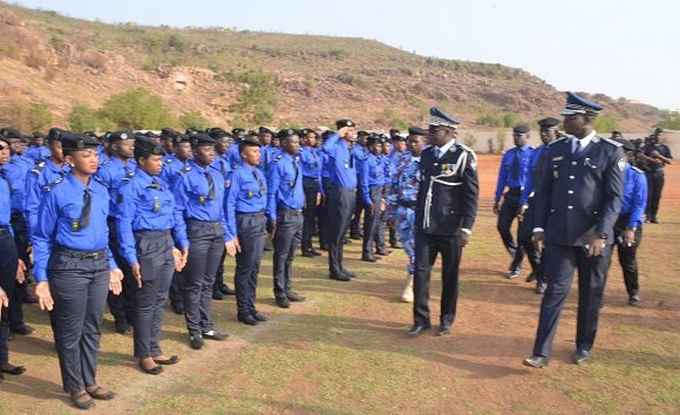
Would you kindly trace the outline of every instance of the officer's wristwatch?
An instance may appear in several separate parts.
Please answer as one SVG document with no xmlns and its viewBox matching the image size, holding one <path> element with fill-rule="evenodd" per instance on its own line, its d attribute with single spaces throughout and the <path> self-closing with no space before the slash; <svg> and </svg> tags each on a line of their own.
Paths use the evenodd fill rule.
<svg viewBox="0 0 680 415">
<path fill-rule="evenodd" d="M 607 240 L 609 236 L 608 235 L 608 234 L 603 232 L 598 235 L 598 238 L 603 240 Z"/>
</svg>

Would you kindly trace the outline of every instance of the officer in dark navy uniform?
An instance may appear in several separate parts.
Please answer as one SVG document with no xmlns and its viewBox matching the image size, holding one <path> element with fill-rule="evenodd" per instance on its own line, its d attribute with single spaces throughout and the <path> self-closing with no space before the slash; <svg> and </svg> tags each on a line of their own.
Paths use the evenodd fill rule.
<svg viewBox="0 0 680 415">
<path fill-rule="evenodd" d="M 366 141 L 368 152 L 367 158 L 359 163 L 359 181 L 361 200 L 358 202 L 364 205 L 363 239 L 362 252 L 362 260 L 368 262 L 377 262 L 376 254 L 379 225 L 381 218 L 381 206 L 385 205 L 384 194 L 385 172 L 382 154 L 382 148 L 383 138 L 377 134 L 371 134 Z"/>
<path fill-rule="evenodd" d="M 9 307 L 17 282 L 25 277 L 23 268 L 18 275 L 19 261 L 10 223 L 11 207 L 10 185 L 2 168 L 10 160 L 10 142 L 0 136 L 0 252 L 3 252 L 0 256 L 0 383 L 3 379 L 3 373 L 19 375 L 25 372 L 25 368 L 9 364 L 9 354 L 8 343 L 10 332 Z"/>
<path fill-rule="evenodd" d="M 574 271 L 578 269 L 579 293 L 575 363 L 580 364 L 590 359 L 597 331 L 599 311 L 604 289 L 606 273 L 614 237 L 613 228 L 621 210 L 624 174 L 626 164 L 621 144 L 606 138 L 598 137 L 592 123 L 603 107 L 569 92 L 566 107 L 562 113 L 564 117 L 564 129 L 569 136 L 555 141 L 545 149 L 546 175 L 535 190 L 534 240 L 540 252 L 545 245 L 544 269 L 548 279 L 548 286 L 543 297 L 533 354 L 523 362 L 526 366 L 543 367 L 548 364 L 560 314 L 570 289 Z"/>
<path fill-rule="evenodd" d="M 308 257 L 320 256 L 321 254 L 313 248 L 312 239 L 315 230 L 320 223 L 321 181 L 322 160 L 319 149 L 317 147 L 319 135 L 312 129 L 303 129 L 300 133 L 302 143 L 302 147 L 299 153 L 303 179 L 303 187 L 305 194 L 304 220 L 301 247 L 303 256 Z"/>
<path fill-rule="evenodd" d="M 356 130 L 354 122 L 348 119 L 336 121 L 337 133 L 330 134 L 321 147 L 328 158 L 329 177 L 328 186 L 324 186 L 327 198 L 328 215 L 329 275 L 331 279 L 342 281 L 349 281 L 356 275 L 345 269 L 343 263 L 344 235 L 348 228 L 355 207 L 357 183 L 357 155 L 353 145 L 356 138 Z"/>
<path fill-rule="evenodd" d="M 211 167 L 215 157 L 215 140 L 206 134 L 196 133 L 191 136 L 194 158 L 188 162 L 189 171 L 181 176 L 176 185 L 175 194 L 177 208 L 181 211 L 186 223 L 189 242 L 189 249 L 182 287 L 184 299 L 185 318 L 189 335 L 190 346 L 194 349 L 202 349 L 205 339 L 223 341 L 228 336 L 216 330 L 211 311 L 211 303 L 215 276 L 225 247 L 232 254 L 234 249 L 232 238 L 227 234 L 223 200 L 225 193 L 224 178 L 219 171 Z"/>
<path fill-rule="evenodd" d="M 666 165 L 670 165 L 673 158 L 669 147 L 659 141 L 665 131 L 660 128 L 656 128 L 653 133 L 647 138 L 645 143 L 642 147 L 639 156 L 645 163 L 647 180 L 649 192 L 646 213 L 648 222 L 655 224 L 659 222 L 657 216 L 663 188 L 665 183 L 665 176 L 664 169 Z"/>
<path fill-rule="evenodd" d="M 178 360 L 177 356 L 167 357 L 162 353 L 160 346 L 160 335 L 164 310 L 174 270 L 183 268 L 188 255 L 188 242 L 185 223 L 180 211 L 176 209 L 174 197 L 164 181 L 160 177 L 162 166 L 163 148 L 150 139 L 141 135 L 135 142 L 135 159 L 138 165 L 135 175 L 119 189 L 115 212 L 117 229 L 122 255 L 131 269 L 132 281 L 128 281 L 129 296 L 134 310 L 133 336 L 134 340 L 134 356 L 143 372 L 155 375 L 162 373 L 162 364 L 175 364 Z"/>
<path fill-rule="evenodd" d="M 511 230 L 513 221 L 517 218 L 521 208 L 520 200 L 530 173 L 530 162 L 534 149 L 529 145 L 530 135 L 530 127 L 524 123 L 513 127 L 513 137 L 515 148 L 509 150 L 504 154 L 500 165 L 493 209 L 494 213 L 498 215 L 497 228 L 505 247 L 512 259 L 506 278 L 513 279 L 520 275 L 523 258 L 525 253 L 523 248 L 514 240 Z"/>
<path fill-rule="evenodd" d="M 268 320 L 266 316 L 258 312 L 255 305 L 257 282 L 265 242 L 267 223 L 265 212 L 267 204 L 267 186 L 266 179 L 261 171 L 257 166 L 260 162 L 260 143 L 257 137 L 251 136 L 242 139 L 239 144 L 241 165 L 233 172 L 231 186 L 225 199 L 225 207 L 227 222 L 227 233 L 234 239 L 237 251 L 236 262 L 235 282 L 237 305 L 237 320 L 247 325 L 255 325 Z"/>
<path fill-rule="evenodd" d="M 438 254 L 442 255 L 442 285 L 439 335 L 448 335 L 454 322 L 457 307 L 459 268 L 463 248 L 468 242 L 477 213 L 479 188 L 476 156 L 473 150 L 466 146 L 456 143 L 457 129 L 461 121 L 436 108 L 430 109 L 429 134 L 432 146 L 422 152 L 420 165 L 421 177 L 416 208 L 415 262 L 414 285 L 414 323 L 408 334 L 416 336 L 431 328 L 429 304 L 429 286 L 432 267 Z"/>
<path fill-rule="evenodd" d="M 291 302 L 305 301 L 304 297 L 292 290 L 293 270 L 292 266 L 296 251 L 302 238 L 303 224 L 303 210 L 305 203 L 305 198 L 301 164 L 299 158 L 300 147 L 297 132 L 291 129 L 282 129 L 278 134 L 282 151 L 271 163 L 269 169 L 268 192 L 267 215 L 273 229 L 273 243 L 274 247 L 273 268 L 274 294 L 277 305 L 282 308 L 288 308 Z"/>
<path fill-rule="evenodd" d="M 59 360 L 64 391 L 70 394 L 72 402 L 79 409 L 88 409 L 95 405 L 93 399 L 110 400 L 115 396 L 112 392 L 98 385 L 96 381 L 96 370 L 102 318 L 109 290 L 115 295 L 120 295 L 122 275 L 110 251 L 107 221 L 110 205 L 108 189 L 94 175 L 98 169 L 97 140 L 83 135 L 64 133 L 61 138 L 63 150 L 67 161 L 72 167 L 71 173 L 45 187 L 40 209 L 38 224 L 32 236 L 35 265 L 36 291 L 41 309 L 50 310 L 52 327 Z"/>
</svg>

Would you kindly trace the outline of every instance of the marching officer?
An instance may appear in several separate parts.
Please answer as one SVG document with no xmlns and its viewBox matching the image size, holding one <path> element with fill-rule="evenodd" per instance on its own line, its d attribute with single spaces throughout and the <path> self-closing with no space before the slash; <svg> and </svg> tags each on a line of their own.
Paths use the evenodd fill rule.
<svg viewBox="0 0 680 415">
<path fill-rule="evenodd" d="M 389 154 L 389 162 L 388 173 L 386 177 L 387 182 L 386 189 L 386 193 L 389 193 L 389 188 L 392 184 L 392 178 L 398 173 L 397 169 L 404 160 L 405 159 L 411 159 L 411 154 L 408 150 L 408 137 L 401 134 L 399 130 L 394 129 L 390 131 L 392 148 Z M 389 233 L 389 239 L 390 247 L 394 249 L 400 249 L 399 240 L 399 233 L 395 226 L 396 224 L 388 222 L 387 225 Z"/>
<path fill-rule="evenodd" d="M 314 231 L 320 223 L 321 179 L 322 160 L 317 147 L 318 135 L 313 129 L 304 129 L 301 131 L 302 147 L 299 153 L 303 179 L 303 188 L 305 195 L 304 219 L 301 246 L 302 250 L 302 255 L 306 257 L 313 257 L 320 256 L 320 253 L 314 249 L 312 242 Z"/>
<path fill-rule="evenodd" d="M 419 186 L 421 180 L 420 167 L 421 154 L 425 147 L 425 142 L 427 131 L 419 128 L 414 127 L 409 129 L 409 135 L 407 141 L 407 151 L 401 158 L 395 170 L 388 198 L 390 220 L 397 232 L 403 248 L 409 259 L 408 272 L 406 284 L 401 296 L 402 301 L 409 303 L 413 302 L 413 277 L 415 270 L 415 223 L 417 199 Z"/>
<path fill-rule="evenodd" d="M 348 119 L 343 119 L 336 122 L 337 133 L 331 133 L 321 147 L 328 158 L 329 178 L 328 187 L 323 186 L 327 197 L 327 204 L 329 263 L 329 275 L 331 279 L 339 281 L 350 281 L 356 275 L 343 267 L 344 235 L 350 223 L 356 200 L 357 176 L 357 155 L 353 145 L 356 139 L 356 128 L 354 122 Z"/>
<path fill-rule="evenodd" d="M 359 183 L 361 191 L 359 192 L 362 198 L 361 202 L 364 206 L 363 239 L 362 254 L 361 261 L 372 262 L 376 262 L 375 251 L 378 249 L 377 244 L 379 225 L 381 218 L 381 209 L 385 202 L 383 198 L 383 194 L 385 179 L 385 171 L 382 154 L 382 148 L 383 138 L 376 134 L 371 134 L 366 141 L 368 152 L 367 158 L 359 163 Z"/>
<path fill-rule="evenodd" d="M 242 139 L 239 145 L 241 165 L 233 172 L 231 186 L 225 199 L 225 207 L 227 222 L 227 232 L 234 240 L 237 253 L 236 258 L 235 284 L 237 305 L 237 320 L 247 325 L 256 325 L 269 319 L 258 311 L 255 306 L 257 282 L 265 242 L 267 223 L 265 212 L 267 205 L 267 186 L 266 179 L 261 171 L 257 166 L 260 162 L 260 143 L 256 136 L 249 136 Z"/>
<path fill-rule="evenodd" d="M 456 143 L 457 131 L 460 121 L 435 107 L 430 110 L 429 133 L 432 146 L 423 151 L 420 164 L 421 178 L 416 207 L 415 261 L 414 288 L 414 324 L 409 331 L 409 335 L 416 336 L 431 328 L 429 304 L 429 284 L 432 267 L 437 254 L 442 255 L 442 287 L 439 335 L 448 335 L 455 318 L 458 294 L 458 278 L 462 250 L 467 243 L 471 234 L 478 206 L 479 183 L 476 169 L 477 165 L 476 154 L 469 147 Z"/>
<path fill-rule="evenodd" d="M 634 165 L 635 161 L 635 146 L 626 140 L 623 145 L 627 160 L 625 171 L 622 207 L 617 221 L 614 226 L 614 240 L 617 247 L 619 262 L 623 272 L 624 281 L 629 298 L 629 305 L 634 306 L 640 305 L 638 270 L 636 253 L 642 238 L 642 225 L 647 199 L 647 181 L 644 172 Z"/>
<path fill-rule="evenodd" d="M 101 333 L 101 324 L 108 291 L 118 296 L 121 291 L 122 273 L 116 264 L 110 251 L 107 221 L 110 205 L 108 189 L 95 176 L 98 167 L 97 140 L 83 135 L 63 133 L 61 137 L 62 146 L 67 162 L 72 166 L 71 173 L 44 187 L 38 222 L 32 239 L 35 262 L 34 273 L 37 282 L 36 291 L 41 309 L 51 310 L 51 322 L 59 360 L 64 391 L 69 393 L 74 406 L 81 409 L 88 409 L 94 406 L 94 400 L 109 400 L 114 397 L 114 393 L 96 383 L 97 355 Z"/>
<path fill-rule="evenodd" d="M 190 346 L 199 351 L 204 345 L 204 340 L 224 341 L 229 336 L 216 330 L 211 311 L 212 294 L 215 277 L 225 247 L 230 255 L 234 253 L 234 243 L 226 231 L 226 222 L 224 212 L 225 179 L 218 170 L 211 167 L 215 157 L 215 140 L 206 134 L 195 133 L 191 136 L 193 157 L 188 163 L 188 171 L 179 177 L 175 190 L 176 204 L 185 220 L 189 242 L 189 249 L 182 283 L 183 301 Z"/>
<path fill-rule="evenodd" d="M 544 270 L 548 278 L 548 286 L 543 297 L 533 355 L 525 360 L 524 364 L 531 367 L 545 367 L 548 363 L 560 314 L 570 289 L 574 271 L 578 269 L 579 293 L 575 363 L 580 364 L 590 359 L 597 331 L 598 320 L 611 248 L 614 241 L 613 228 L 621 209 L 624 173 L 626 164 L 620 143 L 597 136 L 592 123 L 602 109 L 600 105 L 568 92 L 566 106 L 562 113 L 564 117 L 564 129 L 569 136 L 555 141 L 548 146 L 543 157 L 547 165 L 544 179 L 540 181 L 535 189 L 536 194 L 533 237 L 540 252 L 545 245 Z"/>
<path fill-rule="evenodd" d="M 323 151 L 323 145 L 334 132 L 330 130 L 326 130 L 321 135 L 321 145 L 318 149 L 318 153 L 321 161 L 321 187 L 320 191 L 322 196 L 322 202 L 319 206 L 319 235 L 320 249 L 327 252 L 329 247 L 330 221 L 328 217 L 329 212 L 328 197 L 326 192 L 330 187 L 331 181 L 330 177 L 331 167 L 331 159 L 325 151 Z"/>
<path fill-rule="evenodd" d="M 662 128 L 656 128 L 651 136 L 648 137 L 641 150 L 641 158 L 645 161 L 647 181 L 649 192 L 646 212 L 647 220 L 657 225 L 658 221 L 657 215 L 665 180 L 664 166 L 672 164 L 672 155 L 670 149 L 667 145 L 659 142 L 664 132 Z"/>
<path fill-rule="evenodd" d="M 118 236 L 122 255 L 130 268 L 132 280 L 127 282 L 131 302 L 134 308 L 133 317 L 134 356 L 138 361 L 138 365 L 143 372 L 154 375 L 160 374 L 163 370 L 161 365 L 178 363 L 177 356 L 167 357 L 161 352 L 160 338 L 164 309 L 176 264 L 180 268 L 184 266 L 188 253 L 188 242 L 185 223 L 180 211 L 176 209 L 174 197 L 164 181 L 160 177 L 162 166 L 163 148 L 147 137 L 138 137 L 135 143 L 135 157 L 137 168 L 134 176 L 119 189 L 115 213 Z"/>
<path fill-rule="evenodd" d="M 10 324 L 9 307 L 17 282 L 23 279 L 25 270 L 20 266 L 10 221 L 11 211 L 11 196 L 10 185 L 1 167 L 8 163 L 10 158 L 10 142 L 0 135 L 0 250 L 2 254 L 0 258 L 0 382 L 2 382 L 4 373 L 19 375 L 25 372 L 25 368 L 21 366 L 15 366 L 9 363 L 9 351 L 8 344 L 10 333 Z"/>
<path fill-rule="evenodd" d="M 277 305 L 282 308 L 288 308 L 291 302 L 305 301 L 304 297 L 291 289 L 293 273 L 292 265 L 296 251 L 301 241 L 304 221 L 303 210 L 305 203 L 305 196 L 303 186 L 303 180 L 299 156 L 300 147 L 297 132 L 291 129 L 283 129 L 278 134 L 282 152 L 271 163 L 269 170 L 267 214 L 272 229 L 274 250 L 273 267 L 274 294 Z"/>
<path fill-rule="evenodd" d="M 505 153 L 501 161 L 497 183 L 493 210 L 494 214 L 498 215 L 497 228 L 503 243 L 512 260 L 506 278 L 513 279 L 520 275 L 522 263 L 525 254 L 524 250 L 513 238 L 511 231 L 513 221 L 517 218 L 521 208 L 520 199 L 526 185 L 527 179 L 530 174 L 530 161 L 534 150 L 529 144 L 530 130 L 528 125 L 523 124 L 513 127 L 513 138 L 515 147 Z M 501 206 L 501 196 L 504 201 Z M 507 187 L 507 192 L 503 193 Z"/>
<path fill-rule="evenodd" d="M 363 240 L 363 231 L 361 225 L 361 220 L 365 205 L 363 201 L 362 187 L 358 185 L 356 197 L 358 201 L 355 206 L 352 218 L 350 222 L 350 239 L 357 240 Z M 357 158 L 357 161 L 365 159 L 368 155 L 367 141 L 370 134 L 364 130 L 358 131 L 356 140 L 352 148 L 355 153 L 361 153 L 362 157 Z M 357 182 L 359 179 L 359 169 L 357 169 Z"/>
<path fill-rule="evenodd" d="M 520 214 L 520 220 L 518 232 L 518 243 L 526 252 L 532 271 L 528 276 L 526 280 L 528 282 L 536 281 L 536 294 L 543 294 L 547 286 L 546 277 L 543 272 L 543 262 L 541 256 L 536 250 L 531 238 L 534 226 L 535 198 L 535 194 L 534 190 L 538 185 L 539 181 L 543 179 L 545 175 L 545 164 L 542 157 L 547 147 L 550 143 L 558 138 L 559 134 L 558 127 L 560 122 L 557 118 L 548 117 L 538 121 L 540 129 L 540 137 L 542 145 L 535 149 L 531 155 L 529 171 L 520 200 L 521 209 Z"/>
</svg>

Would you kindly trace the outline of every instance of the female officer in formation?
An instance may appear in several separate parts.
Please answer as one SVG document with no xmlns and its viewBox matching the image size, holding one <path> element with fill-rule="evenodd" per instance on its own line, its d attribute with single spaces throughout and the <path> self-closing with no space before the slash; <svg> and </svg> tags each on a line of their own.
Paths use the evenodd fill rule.
<svg viewBox="0 0 680 415">
<path fill-rule="evenodd" d="M 93 399 L 110 400 L 115 396 L 112 392 L 98 385 L 96 381 L 96 369 L 102 318 L 109 289 L 116 295 L 120 294 L 122 274 L 115 262 L 108 246 L 107 217 L 109 213 L 109 194 L 106 187 L 92 177 L 98 169 L 97 140 L 86 136 L 67 133 L 62 135 L 62 145 L 65 156 L 72 169 L 70 174 L 45 187 L 36 229 L 33 234 L 34 276 L 37 282 L 36 291 L 41 309 L 51 310 L 51 322 L 60 364 L 63 388 L 69 394 L 75 406 L 85 410 L 95 405 Z"/>
<path fill-rule="evenodd" d="M 130 298 L 134 311 L 134 356 L 139 362 L 139 367 L 146 373 L 156 375 L 162 373 L 162 364 L 175 364 L 179 360 L 177 356 L 167 357 L 162 353 L 159 343 L 165 302 L 166 303 L 174 270 L 183 268 L 188 254 L 188 243 L 185 224 L 180 211 L 176 210 L 174 197 L 163 180 L 159 177 L 162 167 L 163 148 L 147 137 L 137 137 L 134 153 L 137 164 L 136 174 L 121 186 L 116 202 L 115 214 L 122 255 L 130 267 L 134 281 L 130 281 Z M 181 252 L 174 247 L 178 246 Z"/>
</svg>

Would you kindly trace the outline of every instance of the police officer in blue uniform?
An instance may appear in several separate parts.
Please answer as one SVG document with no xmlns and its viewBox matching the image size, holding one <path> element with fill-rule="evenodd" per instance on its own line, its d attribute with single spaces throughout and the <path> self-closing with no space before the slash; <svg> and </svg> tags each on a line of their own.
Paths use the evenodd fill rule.
<svg viewBox="0 0 680 415">
<path fill-rule="evenodd" d="M 274 293 L 276 304 L 282 308 L 288 308 L 291 302 L 305 301 L 304 297 L 292 290 L 293 270 L 292 266 L 296 251 L 302 238 L 303 224 L 303 210 L 305 203 L 302 169 L 299 158 L 300 148 L 299 137 L 296 131 L 291 129 L 282 129 L 278 134 L 282 152 L 271 163 L 269 169 L 267 215 L 273 230 L 273 243 L 274 247 L 273 264 L 273 271 Z"/>
<path fill-rule="evenodd" d="M 368 137 L 366 142 L 368 151 L 368 157 L 359 163 L 359 184 L 361 189 L 360 193 L 362 197 L 360 203 L 364 204 L 363 240 L 362 251 L 362 261 L 371 262 L 376 262 L 375 251 L 378 247 L 376 245 L 381 217 L 381 208 L 385 203 L 384 198 L 385 171 L 382 153 L 382 148 L 383 138 L 376 134 L 373 134 Z"/>
<path fill-rule="evenodd" d="M 50 150 L 45 146 L 45 138 L 43 134 L 39 132 L 34 132 L 31 138 L 29 139 L 30 143 L 28 148 L 25 152 L 24 155 L 35 163 L 46 160 L 51 154 Z"/>
<path fill-rule="evenodd" d="M 656 128 L 653 133 L 647 138 L 645 144 L 641 147 L 640 157 L 644 162 L 646 173 L 649 192 L 646 213 L 647 219 L 650 223 L 657 224 L 658 220 L 657 216 L 663 188 L 665 183 L 665 176 L 664 169 L 666 165 L 670 165 L 673 158 L 669 147 L 659 141 L 665 131 L 660 128 Z"/>
<path fill-rule="evenodd" d="M 11 206 L 11 221 L 16 249 L 23 266 L 28 266 L 30 262 L 29 251 L 29 231 L 24 212 L 24 204 L 26 196 L 26 180 L 28 173 L 34 166 L 33 159 L 26 158 L 23 154 L 25 149 L 24 136 L 20 131 L 13 129 L 5 129 L 3 134 L 6 140 L 10 145 L 11 156 L 9 162 L 2 167 L 5 173 L 5 178 L 10 183 Z M 12 333 L 22 335 L 30 335 L 34 330 L 24 322 L 23 304 L 27 295 L 27 280 L 17 284 L 16 288 L 11 292 L 9 317 L 10 321 L 10 329 Z"/>
<path fill-rule="evenodd" d="M 257 280 L 265 242 L 267 223 L 265 212 L 267 205 L 267 186 L 266 179 L 262 173 L 257 167 L 260 162 L 260 143 L 257 137 L 250 136 L 242 139 L 239 145 L 240 155 L 242 164 L 233 172 L 231 186 L 225 199 L 228 234 L 233 237 L 237 248 L 235 282 L 237 305 L 237 320 L 247 325 L 256 325 L 261 322 L 267 321 L 267 317 L 257 311 L 255 304 L 256 296 Z"/>
<path fill-rule="evenodd" d="M 308 257 L 314 257 L 322 255 L 313 248 L 312 239 L 315 230 L 320 223 L 321 180 L 322 160 L 319 149 L 317 147 L 318 135 L 313 129 L 303 129 L 300 134 L 302 141 L 302 147 L 299 154 L 303 181 L 303 188 L 305 195 L 305 206 L 303 211 L 304 219 L 301 246 L 303 256 Z"/>
<path fill-rule="evenodd" d="M 393 223 L 404 250 L 408 257 L 409 261 L 406 284 L 401 296 L 402 302 L 413 302 L 413 276 L 415 269 L 415 222 L 418 191 L 421 179 L 420 170 L 421 154 L 425 147 L 427 131 L 413 126 L 409 131 L 406 154 L 402 155 L 398 164 L 394 169 L 394 174 L 391 178 L 392 182 L 388 196 L 390 222 Z"/>
<path fill-rule="evenodd" d="M 363 214 L 365 205 L 363 202 L 362 186 L 358 186 L 356 195 L 357 201 L 350 224 L 349 236 L 351 240 L 363 240 L 363 231 L 361 225 L 362 214 Z M 356 140 L 352 148 L 355 152 L 355 154 L 362 153 L 362 157 L 356 159 L 359 161 L 364 159 L 368 156 L 367 141 L 370 134 L 366 131 L 360 130 L 362 131 L 358 131 Z M 359 180 L 360 169 L 357 169 L 357 180 Z"/>
<path fill-rule="evenodd" d="M 627 160 L 625 171 L 622 207 L 617 221 L 614 226 L 614 240 L 617 248 L 619 263 L 623 272 L 624 281 L 629 298 L 628 305 L 635 306 L 640 305 L 638 267 L 636 254 L 642 238 L 642 224 L 647 202 L 647 180 L 644 172 L 634 165 L 636 161 L 634 144 L 624 140 L 623 145 Z"/>
<path fill-rule="evenodd" d="M 438 335 L 448 335 L 454 322 L 457 307 L 459 267 L 463 249 L 470 237 L 477 212 L 479 188 L 476 156 L 473 150 L 466 146 L 456 143 L 457 131 L 460 121 L 435 107 L 430 110 L 429 133 L 432 146 L 423 151 L 420 165 L 421 177 L 416 208 L 415 264 L 414 285 L 414 324 L 409 331 L 409 335 L 416 336 L 431 328 L 429 304 L 429 284 L 432 267 L 438 253 L 442 255 L 442 284 L 440 324 Z"/>
<path fill-rule="evenodd" d="M 134 356 L 143 372 L 154 375 L 160 374 L 163 370 L 161 364 L 173 364 L 178 362 L 177 356 L 168 357 L 163 354 L 160 347 L 160 336 L 164 309 L 175 268 L 184 267 L 188 253 L 188 242 L 184 220 L 176 206 L 172 193 L 160 177 L 162 166 L 163 148 L 148 137 L 138 137 L 135 143 L 135 159 L 138 166 L 134 176 L 119 189 L 115 212 L 117 229 L 122 255 L 131 270 L 132 281 L 128 281 L 129 298 L 134 308 L 133 336 L 134 340 Z"/>
<path fill-rule="evenodd" d="M 513 138 L 515 147 L 505 153 L 502 159 L 499 171 L 493 208 L 494 213 L 498 215 L 497 228 L 505 247 L 512 259 L 507 276 L 510 280 L 520 275 L 522 263 L 524 256 L 524 249 L 515 241 L 511 232 L 512 224 L 520 212 L 521 205 L 520 201 L 522 193 L 526 186 L 527 179 L 530 174 L 530 162 L 534 149 L 529 145 L 530 133 L 529 125 L 521 124 L 513 127 Z M 501 206 L 501 196 L 504 201 Z M 503 193 L 507 187 L 507 192 Z"/>
<path fill-rule="evenodd" d="M 574 363 L 581 364 L 590 359 L 597 331 L 598 320 L 611 248 L 614 241 L 613 228 L 621 209 L 625 163 L 624 155 L 620 143 L 597 136 L 592 123 L 602 109 L 600 105 L 568 92 L 566 106 L 563 112 L 565 132 L 570 136 L 555 141 L 545 150 L 546 174 L 535 189 L 536 207 L 533 237 L 539 251 L 545 246 L 544 269 L 548 279 L 548 286 L 543 297 L 533 355 L 525 360 L 524 364 L 531 367 L 545 367 L 548 363 L 560 314 L 570 289 L 574 271 L 578 269 L 579 297 L 576 342 L 576 351 L 573 357 Z"/>
<path fill-rule="evenodd" d="M 518 243 L 524 250 L 531 265 L 532 271 L 527 277 L 526 281 L 531 282 L 536 281 L 536 294 L 543 294 L 547 286 L 546 277 L 543 271 L 542 257 L 536 250 L 532 240 L 532 235 L 534 226 L 535 198 L 535 194 L 534 190 L 545 176 L 545 163 L 542 157 L 548 145 L 559 137 L 559 132 L 558 127 L 561 121 L 555 118 L 549 117 L 538 121 L 540 129 L 540 138 L 543 144 L 533 151 L 530 161 L 530 171 L 527 177 L 520 199 L 521 210 L 520 213 L 520 222 L 518 232 Z"/>
<path fill-rule="evenodd" d="M 329 178 L 328 187 L 323 186 L 327 197 L 327 205 L 329 264 L 329 270 L 330 278 L 339 281 L 349 281 L 356 275 L 343 267 L 344 236 L 350 223 L 356 200 L 357 176 L 357 155 L 353 145 L 356 138 L 355 124 L 352 120 L 345 119 L 336 121 L 337 133 L 330 134 L 321 147 L 328 158 Z"/>
<path fill-rule="evenodd" d="M 233 128 L 232 131 L 232 136 L 234 141 L 228 152 L 228 156 L 227 157 L 230 163 L 233 171 L 240 166 L 242 162 L 240 155 L 238 143 L 246 136 L 244 129 L 240 128 Z"/>
<path fill-rule="evenodd" d="M 319 207 L 319 241 L 321 251 L 328 251 L 328 243 L 330 231 L 330 221 L 328 218 L 329 207 L 328 202 L 328 195 L 325 193 L 330 186 L 331 159 L 325 151 L 323 151 L 323 145 L 334 132 L 330 130 L 326 130 L 321 135 L 321 144 L 318 151 L 321 161 L 321 187 L 320 191 L 322 196 L 322 201 Z"/>
<path fill-rule="evenodd" d="M 387 256 L 391 254 L 391 251 L 387 249 L 385 238 L 385 232 L 388 227 L 388 216 L 386 208 L 386 197 L 391 184 L 390 175 L 392 170 L 390 157 L 391 149 L 391 143 L 387 136 L 380 134 L 381 145 L 380 143 L 381 153 L 379 157 L 383 170 L 382 191 L 381 201 L 378 213 L 379 218 L 377 224 L 375 240 L 375 245 L 376 247 L 375 254 L 381 256 Z"/>
<path fill-rule="evenodd" d="M 202 349 L 205 339 L 223 341 L 228 336 L 215 330 L 211 309 L 211 303 L 215 276 L 225 247 L 231 255 L 234 251 L 232 238 L 227 232 L 224 208 L 225 180 L 219 171 L 211 167 L 215 157 L 215 140 L 206 134 L 196 133 L 191 136 L 194 158 L 188 162 L 189 171 L 181 175 L 175 190 L 176 203 L 185 220 L 189 242 L 189 250 L 182 288 L 184 299 L 185 318 L 189 335 L 190 346 L 194 349 Z"/>
<path fill-rule="evenodd" d="M 389 155 L 390 162 L 388 175 L 386 175 L 387 183 L 385 190 L 387 194 L 392 183 L 391 177 L 392 179 L 397 173 L 396 169 L 404 160 L 404 158 L 408 159 L 412 156 L 408 150 L 408 137 L 404 135 L 397 129 L 390 130 L 391 148 Z M 399 243 L 399 233 L 394 224 L 388 222 L 387 225 L 389 233 L 389 243 L 391 248 L 396 249 L 400 249 L 401 247 Z"/>
<path fill-rule="evenodd" d="M 3 373 L 19 375 L 25 372 L 25 368 L 21 366 L 15 366 L 9 363 L 9 351 L 8 344 L 10 333 L 9 305 L 18 281 L 24 279 L 25 268 L 20 270 L 19 262 L 10 221 L 11 209 L 10 185 L 2 168 L 10 160 L 10 142 L 0 136 L 0 252 L 3 252 L 0 256 L 0 383 L 3 379 Z"/>
<path fill-rule="evenodd" d="M 51 322 L 58 354 L 64 391 L 70 394 L 72 402 L 79 409 L 88 409 L 95 405 L 93 399 L 110 400 L 115 394 L 96 383 L 96 370 L 102 318 L 109 289 L 115 296 L 121 293 L 122 272 L 118 268 L 110 250 L 107 221 L 110 206 L 108 189 L 94 177 L 98 167 L 97 140 L 76 134 L 65 133 L 61 135 L 62 147 L 67 161 L 72 167 L 71 173 L 45 187 L 41 204 L 38 223 L 32 238 L 35 263 L 36 292 L 41 309 L 51 310 Z"/>
<path fill-rule="evenodd" d="M 113 215 L 118 189 L 122 184 L 132 178 L 137 167 L 134 158 L 134 136 L 126 130 L 110 133 L 108 139 L 111 156 L 108 162 L 101 164 L 96 176 L 98 180 L 106 186 L 111 198 L 109 224 L 110 247 L 116 261 L 126 275 L 131 274 L 127 264 L 121 254 Z M 108 303 L 110 311 L 114 318 L 115 330 L 120 334 L 125 334 L 129 332 L 132 319 L 132 308 L 127 299 L 126 281 L 124 279 L 122 295 L 115 295 L 109 294 Z"/>
</svg>

